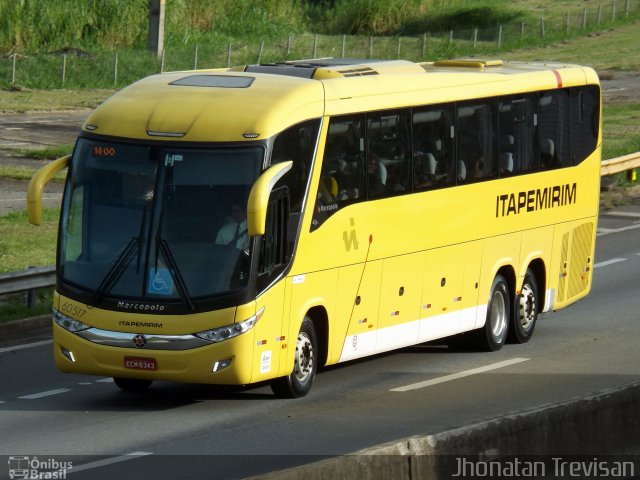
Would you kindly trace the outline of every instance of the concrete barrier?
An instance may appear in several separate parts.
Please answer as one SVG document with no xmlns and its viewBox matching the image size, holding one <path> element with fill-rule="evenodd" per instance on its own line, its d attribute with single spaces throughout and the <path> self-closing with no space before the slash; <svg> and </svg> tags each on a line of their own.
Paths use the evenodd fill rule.
<svg viewBox="0 0 640 480">
<path fill-rule="evenodd" d="M 575 398 L 567 401 L 496 418 L 444 432 L 427 435 L 415 436 L 362 450 L 349 455 L 324 460 L 311 464 L 255 477 L 254 480 L 294 480 L 385 479 L 404 480 L 449 479 L 457 471 L 461 458 L 484 462 L 499 461 L 552 462 L 552 457 L 563 459 L 577 458 L 588 461 L 605 456 L 640 455 L 640 380 L 630 384 Z M 623 457 L 633 465 L 631 474 L 640 474 L 640 457 Z M 612 463 L 612 457 L 605 457 Z"/>
</svg>

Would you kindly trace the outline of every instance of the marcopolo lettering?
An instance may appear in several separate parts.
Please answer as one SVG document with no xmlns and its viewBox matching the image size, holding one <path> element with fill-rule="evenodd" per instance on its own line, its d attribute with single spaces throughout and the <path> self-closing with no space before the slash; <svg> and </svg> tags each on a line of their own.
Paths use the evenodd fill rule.
<svg viewBox="0 0 640 480">
<path fill-rule="evenodd" d="M 161 311 L 165 310 L 165 306 L 156 304 L 130 303 L 122 301 L 118 301 L 117 306 L 118 308 L 127 310 L 150 311 Z"/>
<path fill-rule="evenodd" d="M 560 185 L 538 189 L 534 189 L 515 193 L 498 195 L 496 198 L 496 217 L 503 217 L 511 215 L 515 215 L 574 204 L 577 202 L 577 183 Z"/>
</svg>

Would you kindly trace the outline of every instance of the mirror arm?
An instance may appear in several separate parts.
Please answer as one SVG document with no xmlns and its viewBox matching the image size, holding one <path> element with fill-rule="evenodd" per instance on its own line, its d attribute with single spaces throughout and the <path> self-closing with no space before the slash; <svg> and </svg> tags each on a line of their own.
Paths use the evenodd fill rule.
<svg viewBox="0 0 640 480">
<path fill-rule="evenodd" d="M 68 155 L 51 162 L 40 168 L 33 176 L 29 184 L 27 194 L 27 206 L 29 223 L 36 225 L 40 225 L 42 221 L 42 196 L 44 187 L 53 177 L 57 173 L 68 166 L 72 155 Z"/>
<path fill-rule="evenodd" d="M 263 172 L 251 188 L 247 205 L 247 230 L 250 237 L 260 236 L 265 233 L 268 202 L 270 194 L 277 181 L 281 178 L 292 168 L 293 163 L 291 160 L 273 165 Z"/>
</svg>

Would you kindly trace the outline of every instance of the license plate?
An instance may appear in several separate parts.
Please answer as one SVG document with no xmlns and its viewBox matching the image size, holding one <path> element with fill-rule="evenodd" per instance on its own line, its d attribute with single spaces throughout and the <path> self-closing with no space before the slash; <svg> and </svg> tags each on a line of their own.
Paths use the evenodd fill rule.
<svg viewBox="0 0 640 480">
<path fill-rule="evenodd" d="M 125 368 L 131 369 L 148 370 L 157 370 L 157 363 L 156 359 L 147 357 L 124 357 L 124 364 Z"/>
</svg>

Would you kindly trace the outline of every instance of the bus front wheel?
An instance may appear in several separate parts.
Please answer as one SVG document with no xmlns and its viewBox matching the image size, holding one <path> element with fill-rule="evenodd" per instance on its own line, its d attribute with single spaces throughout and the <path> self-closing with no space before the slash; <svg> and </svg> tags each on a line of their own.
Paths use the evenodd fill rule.
<svg viewBox="0 0 640 480">
<path fill-rule="evenodd" d="M 316 373 L 318 360 L 318 348 L 317 337 L 314 325 L 312 321 L 309 317 L 305 317 L 303 321 L 298 335 L 296 341 L 294 363 L 293 371 L 288 376 L 279 378 L 273 381 L 271 385 L 272 390 L 276 396 L 283 398 L 296 398 L 305 396 L 310 390 Z"/>
</svg>

